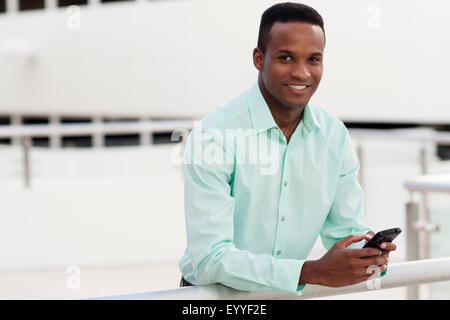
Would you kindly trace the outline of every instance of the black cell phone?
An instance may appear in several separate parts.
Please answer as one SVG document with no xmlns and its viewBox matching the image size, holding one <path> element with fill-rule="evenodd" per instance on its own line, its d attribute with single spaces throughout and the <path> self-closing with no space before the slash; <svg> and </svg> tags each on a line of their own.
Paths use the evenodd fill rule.
<svg viewBox="0 0 450 320">
<path fill-rule="evenodd" d="M 391 242 L 402 232 L 401 228 L 390 228 L 392 229 L 388 229 L 381 231 L 380 231 L 373 236 L 364 246 L 363 248 L 375 248 L 379 249 L 380 244 L 384 242 Z"/>
</svg>

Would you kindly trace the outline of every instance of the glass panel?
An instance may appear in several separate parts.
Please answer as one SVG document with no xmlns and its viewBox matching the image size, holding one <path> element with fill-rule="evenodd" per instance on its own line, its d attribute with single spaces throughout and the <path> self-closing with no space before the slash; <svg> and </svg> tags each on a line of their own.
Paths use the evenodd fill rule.
<svg viewBox="0 0 450 320">
<path fill-rule="evenodd" d="M 134 1 L 132 0 L 101 0 L 102 3 L 116 2 L 129 1 Z"/>
<path fill-rule="evenodd" d="M 429 195 L 429 216 L 432 223 L 439 225 L 439 230 L 429 234 L 430 258 L 450 257 L 450 211 L 450 194 L 442 194 L 434 193 Z M 430 299 L 450 299 L 450 281 L 446 281 L 444 282 L 439 282 L 430 284 Z"/>
<path fill-rule="evenodd" d="M 0 0 L 0 13 L 2 13 L 6 12 L 6 0 Z"/>
<path fill-rule="evenodd" d="M 86 0 L 58 0 L 58 7 L 64 7 L 72 5 L 87 5 L 88 1 Z"/>
<path fill-rule="evenodd" d="M 19 0 L 19 11 L 33 10 L 36 9 L 42 9 L 45 7 L 44 2 L 44 0 Z"/>
</svg>

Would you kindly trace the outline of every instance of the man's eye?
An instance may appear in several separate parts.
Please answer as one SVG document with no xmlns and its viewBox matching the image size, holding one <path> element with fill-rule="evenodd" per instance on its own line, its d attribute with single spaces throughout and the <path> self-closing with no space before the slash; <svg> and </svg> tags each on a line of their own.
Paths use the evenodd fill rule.
<svg viewBox="0 0 450 320">
<path fill-rule="evenodd" d="M 290 61 L 293 59 L 289 56 L 280 56 L 280 59 L 284 61 Z"/>
<path fill-rule="evenodd" d="M 315 62 L 320 62 L 320 59 L 314 57 L 310 57 L 310 61 Z"/>
</svg>

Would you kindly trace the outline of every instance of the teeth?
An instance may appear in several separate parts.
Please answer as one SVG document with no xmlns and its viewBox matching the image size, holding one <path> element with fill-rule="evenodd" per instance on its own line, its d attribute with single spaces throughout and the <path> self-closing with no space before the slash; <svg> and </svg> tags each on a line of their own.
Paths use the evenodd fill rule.
<svg viewBox="0 0 450 320">
<path fill-rule="evenodd" d="M 287 85 L 290 87 L 296 89 L 301 90 L 307 87 L 304 85 Z"/>
</svg>

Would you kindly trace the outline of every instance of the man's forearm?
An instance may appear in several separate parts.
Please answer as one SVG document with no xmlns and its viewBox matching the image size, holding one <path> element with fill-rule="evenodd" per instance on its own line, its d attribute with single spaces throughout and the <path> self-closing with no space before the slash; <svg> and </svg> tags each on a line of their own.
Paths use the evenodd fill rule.
<svg viewBox="0 0 450 320">
<path fill-rule="evenodd" d="M 313 260 L 308 260 L 304 262 L 304 263 L 301 270 L 299 282 L 299 285 L 304 284 L 317 284 L 319 283 L 317 270 L 316 265 L 317 262 Z"/>
</svg>

